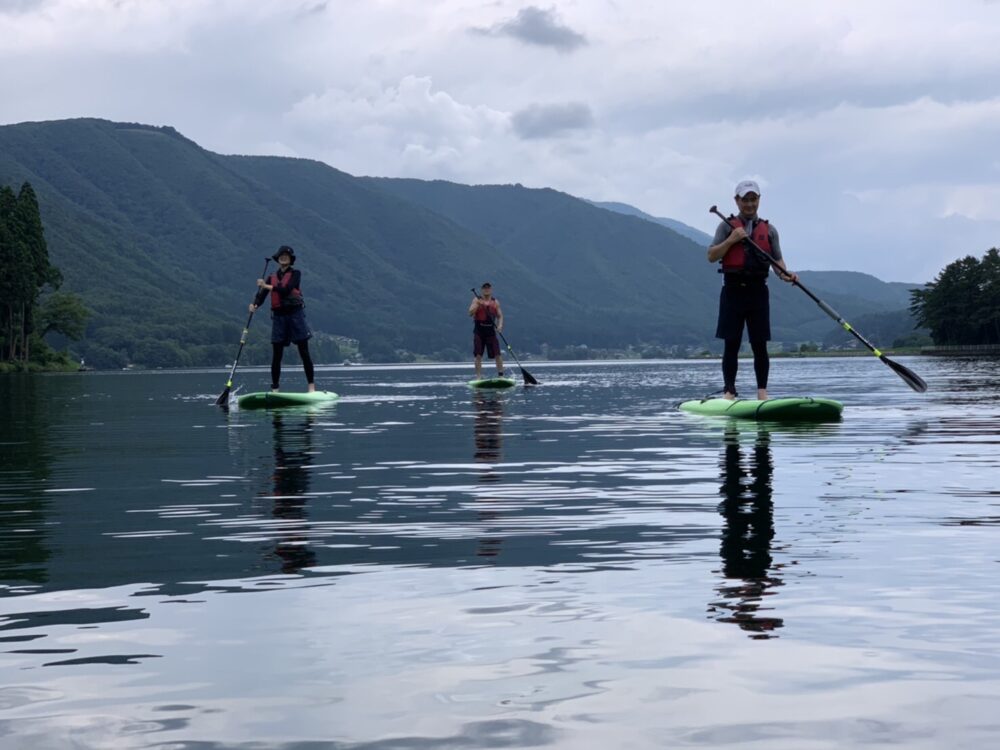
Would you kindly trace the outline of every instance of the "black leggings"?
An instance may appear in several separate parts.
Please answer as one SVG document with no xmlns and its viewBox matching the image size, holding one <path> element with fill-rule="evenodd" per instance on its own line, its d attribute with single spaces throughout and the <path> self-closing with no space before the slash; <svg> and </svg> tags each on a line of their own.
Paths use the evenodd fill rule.
<svg viewBox="0 0 1000 750">
<path fill-rule="evenodd" d="M 738 369 L 738 355 L 741 344 L 741 339 L 726 339 L 725 343 L 722 364 L 724 383 L 724 390 L 728 393 L 736 394 L 735 382 Z M 769 360 L 766 340 L 750 341 L 754 357 L 754 367 L 758 389 L 766 389 L 769 375 Z"/>
<path fill-rule="evenodd" d="M 279 385 L 281 373 L 281 366 L 283 354 L 285 347 L 281 344 L 272 344 L 272 358 L 271 369 L 272 389 L 277 389 Z M 308 384 L 312 385 L 314 382 L 314 365 L 309 354 L 308 340 L 304 340 L 296 343 L 303 365 Z"/>
</svg>

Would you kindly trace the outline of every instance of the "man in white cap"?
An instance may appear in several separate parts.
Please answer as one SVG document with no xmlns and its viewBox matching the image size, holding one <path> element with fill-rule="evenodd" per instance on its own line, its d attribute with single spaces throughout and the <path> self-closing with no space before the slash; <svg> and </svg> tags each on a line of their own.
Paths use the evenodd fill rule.
<svg viewBox="0 0 1000 750">
<path fill-rule="evenodd" d="M 754 180 L 745 180 L 738 183 L 735 190 L 735 200 L 739 214 L 720 224 L 708 252 L 709 263 L 721 262 L 720 273 L 725 274 L 721 295 L 716 337 L 724 340 L 724 351 L 722 364 L 724 385 L 723 397 L 731 400 L 737 398 L 736 381 L 739 351 L 745 324 L 753 353 L 758 399 L 767 399 L 769 368 L 767 343 L 770 339 L 769 298 L 766 282 L 772 264 L 743 241 L 750 239 L 774 261 L 777 273 L 788 283 L 798 280 L 797 274 L 787 272 L 782 256 L 778 233 L 774 226 L 759 217 L 760 188 Z"/>
</svg>

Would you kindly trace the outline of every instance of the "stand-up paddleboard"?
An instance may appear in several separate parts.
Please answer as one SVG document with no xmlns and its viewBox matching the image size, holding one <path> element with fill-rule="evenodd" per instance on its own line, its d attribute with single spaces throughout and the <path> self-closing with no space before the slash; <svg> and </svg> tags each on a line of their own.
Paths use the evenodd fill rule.
<svg viewBox="0 0 1000 750">
<path fill-rule="evenodd" d="M 338 394 L 328 391 L 316 391 L 314 392 L 261 392 L 245 394 L 238 397 L 237 402 L 241 409 L 278 408 L 291 406 L 314 405 L 330 403 L 339 398 Z"/>
<path fill-rule="evenodd" d="M 793 397 L 762 400 L 739 399 L 733 400 L 719 398 L 685 401 L 678 407 L 683 411 L 696 414 L 768 421 L 831 422 L 840 420 L 844 404 L 831 399 L 806 397 Z"/>
<path fill-rule="evenodd" d="M 512 387 L 516 385 L 517 381 L 511 377 L 503 377 L 498 376 L 490 378 L 468 380 L 468 385 L 473 388 L 500 389 Z"/>
</svg>

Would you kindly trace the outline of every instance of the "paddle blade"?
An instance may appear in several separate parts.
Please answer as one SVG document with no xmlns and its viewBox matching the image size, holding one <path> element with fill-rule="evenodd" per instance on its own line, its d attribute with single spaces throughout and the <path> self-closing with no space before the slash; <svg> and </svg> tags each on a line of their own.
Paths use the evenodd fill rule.
<svg viewBox="0 0 1000 750">
<path fill-rule="evenodd" d="M 522 375 L 525 385 L 539 385 L 539 382 L 527 371 L 522 367 L 520 367 L 520 371 Z"/>
<path fill-rule="evenodd" d="M 906 367 L 883 355 L 879 358 L 907 383 L 915 392 L 924 393 L 927 389 L 927 384 L 921 377 Z"/>
<path fill-rule="evenodd" d="M 231 390 L 230 386 L 227 385 L 224 390 L 221 394 L 216 400 L 215 405 L 225 408 L 227 408 L 229 403 L 229 398 Z"/>
</svg>

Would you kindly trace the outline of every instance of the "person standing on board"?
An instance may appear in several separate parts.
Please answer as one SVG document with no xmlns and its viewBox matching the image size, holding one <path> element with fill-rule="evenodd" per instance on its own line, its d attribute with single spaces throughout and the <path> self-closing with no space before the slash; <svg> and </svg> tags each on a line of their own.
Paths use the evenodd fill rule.
<svg viewBox="0 0 1000 750">
<path fill-rule="evenodd" d="M 315 392 L 314 367 L 309 351 L 308 340 L 312 335 L 305 318 L 303 297 L 301 291 L 301 273 L 292 268 L 296 258 L 292 247 L 282 245 L 273 257 L 280 268 L 267 279 L 257 279 L 259 290 L 254 302 L 250 305 L 250 312 L 256 311 L 269 294 L 272 317 L 272 335 L 271 390 L 279 391 L 283 351 L 292 342 L 297 346 L 306 376 L 309 392 Z"/>
<path fill-rule="evenodd" d="M 498 300 L 492 296 L 492 285 L 488 282 L 482 284 L 480 291 L 482 297 L 474 297 L 467 312 L 474 320 L 474 348 L 475 376 L 478 381 L 482 376 L 482 358 L 484 351 L 495 360 L 498 378 L 503 376 L 503 363 L 497 333 L 503 331 L 503 316 Z"/>
<path fill-rule="evenodd" d="M 758 400 L 768 399 L 767 389 L 769 372 L 767 343 L 770 339 L 769 296 L 766 281 L 772 265 L 757 254 L 744 240 L 749 238 L 774 259 L 781 271 L 776 271 L 787 282 L 798 281 L 798 275 L 786 271 L 781 251 L 778 232 L 772 224 L 758 217 L 760 189 L 756 181 L 744 180 L 736 185 L 735 201 L 739 214 L 720 224 L 707 254 L 709 263 L 721 262 L 720 272 L 725 275 L 721 293 L 716 337 L 725 340 L 722 367 L 724 384 L 723 397 L 731 400 L 737 398 L 736 383 L 739 351 L 745 324 L 753 353 Z"/>
</svg>

